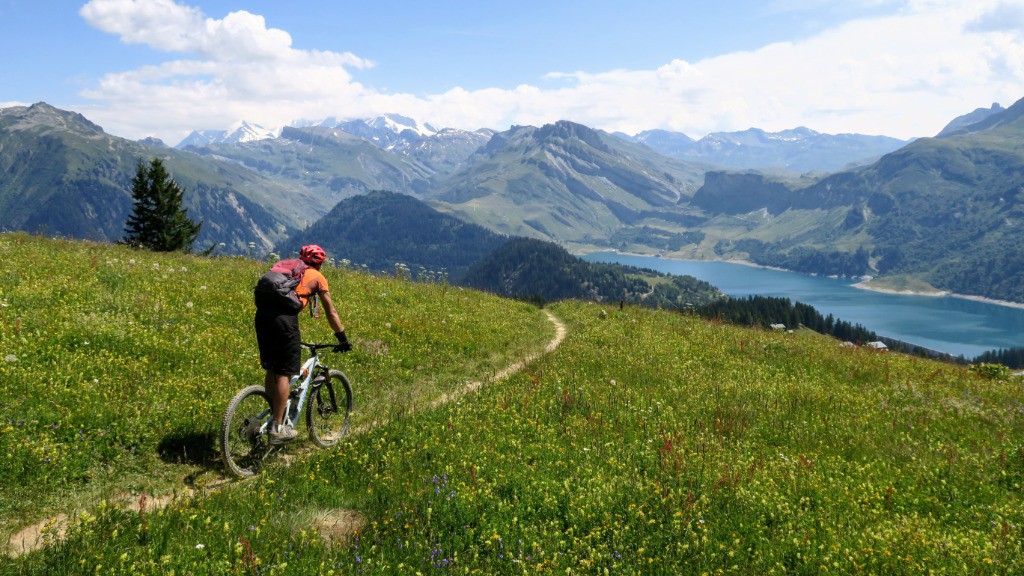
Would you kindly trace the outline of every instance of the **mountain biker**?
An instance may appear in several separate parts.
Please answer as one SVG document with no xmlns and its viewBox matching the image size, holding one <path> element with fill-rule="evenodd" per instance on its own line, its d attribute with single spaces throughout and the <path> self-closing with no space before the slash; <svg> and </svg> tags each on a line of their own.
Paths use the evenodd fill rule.
<svg viewBox="0 0 1024 576">
<path fill-rule="evenodd" d="M 261 365 L 265 370 L 265 388 L 270 399 L 273 415 L 273 421 L 269 435 L 271 444 L 278 445 L 292 440 L 298 435 L 292 424 L 284 424 L 284 413 L 290 388 L 290 378 L 300 373 L 301 365 L 301 340 L 298 319 L 299 310 L 294 312 L 257 306 L 254 323 L 259 351 Z M 347 338 L 335 306 L 330 296 L 328 282 L 319 270 L 326 259 L 326 253 L 319 245 L 306 245 L 301 248 L 298 258 L 308 266 L 295 290 L 304 309 L 310 301 L 314 302 L 311 312 L 315 309 L 317 299 L 322 304 L 328 323 L 335 333 L 338 342 L 333 351 L 340 352 L 351 350 L 351 345 Z"/>
</svg>

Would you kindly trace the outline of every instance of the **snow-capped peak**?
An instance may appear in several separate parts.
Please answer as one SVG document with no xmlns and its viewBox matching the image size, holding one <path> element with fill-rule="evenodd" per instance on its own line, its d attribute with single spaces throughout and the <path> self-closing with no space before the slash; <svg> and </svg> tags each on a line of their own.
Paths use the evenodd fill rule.
<svg viewBox="0 0 1024 576">
<path fill-rule="evenodd" d="M 381 116 L 370 118 L 355 118 L 343 119 L 333 116 L 317 121 L 302 120 L 292 123 L 295 127 L 318 126 L 336 128 L 371 139 L 380 139 L 384 132 L 398 136 L 408 129 L 420 137 L 428 137 L 436 135 L 439 131 L 428 123 L 421 123 L 411 118 L 396 114 L 386 114 Z M 370 133 L 375 133 L 371 138 Z"/>
<path fill-rule="evenodd" d="M 247 142 L 276 138 L 281 132 L 277 129 L 270 129 L 245 121 L 238 121 L 225 130 L 210 130 L 194 131 L 179 143 L 175 148 L 184 148 L 191 145 L 200 147 L 215 144 Z"/>
<path fill-rule="evenodd" d="M 280 130 L 266 128 L 257 124 L 253 124 L 246 121 L 239 121 L 234 124 L 226 131 L 224 136 L 221 141 L 225 143 L 248 142 L 266 139 L 275 138 L 279 135 Z"/>
<path fill-rule="evenodd" d="M 396 114 L 387 114 L 365 122 L 370 126 L 377 129 L 384 129 L 389 130 L 397 134 L 401 134 L 404 130 L 411 130 L 420 136 L 427 137 L 437 134 L 438 130 L 427 123 L 422 123 L 410 118 Z"/>
</svg>

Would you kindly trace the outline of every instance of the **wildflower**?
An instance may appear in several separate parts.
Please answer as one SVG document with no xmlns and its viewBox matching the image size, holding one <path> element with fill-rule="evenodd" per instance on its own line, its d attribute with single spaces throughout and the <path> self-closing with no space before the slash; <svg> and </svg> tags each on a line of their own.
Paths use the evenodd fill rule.
<svg viewBox="0 0 1024 576">
<path fill-rule="evenodd" d="M 16 362 L 19 358 L 15 355 L 13 354 L 9 354 L 4 357 L 5 362 Z"/>
<path fill-rule="evenodd" d="M 200 544 L 196 544 L 195 548 L 198 550 L 204 549 L 205 547 L 206 546 L 202 543 L 198 543 Z"/>
<path fill-rule="evenodd" d="M 192 301 L 186 303 L 186 307 L 190 309 L 193 308 L 194 305 Z"/>
</svg>

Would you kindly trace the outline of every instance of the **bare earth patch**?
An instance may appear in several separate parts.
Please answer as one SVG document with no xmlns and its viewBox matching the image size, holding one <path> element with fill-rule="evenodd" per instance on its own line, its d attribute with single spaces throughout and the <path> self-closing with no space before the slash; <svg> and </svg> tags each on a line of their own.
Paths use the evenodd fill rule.
<svg viewBox="0 0 1024 576">
<path fill-rule="evenodd" d="M 41 548 L 48 542 L 62 539 L 66 532 L 70 517 L 64 514 L 58 514 L 57 516 L 27 527 L 12 535 L 8 543 L 8 554 L 12 557 L 17 557 Z"/>
<path fill-rule="evenodd" d="M 356 532 L 366 524 L 366 517 L 354 510 L 338 509 L 319 514 L 314 520 L 312 524 L 327 545 L 343 545 L 349 542 Z"/>
</svg>

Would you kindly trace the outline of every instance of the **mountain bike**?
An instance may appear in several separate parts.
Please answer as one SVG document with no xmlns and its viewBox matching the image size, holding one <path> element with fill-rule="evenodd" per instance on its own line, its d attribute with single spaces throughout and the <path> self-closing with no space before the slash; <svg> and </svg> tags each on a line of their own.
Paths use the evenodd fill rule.
<svg viewBox="0 0 1024 576">
<path fill-rule="evenodd" d="M 341 371 L 330 369 L 320 361 L 318 351 L 335 347 L 337 344 L 301 343 L 310 353 L 310 358 L 305 361 L 299 375 L 292 377 L 285 414 L 286 422 L 294 427 L 305 406 L 305 416 L 309 437 L 313 443 L 321 447 L 332 446 L 348 433 L 350 416 L 353 408 L 353 394 L 349 379 Z M 273 418 L 269 396 L 263 385 L 253 385 L 242 389 L 230 401 L 223 417 L 220 438 L 222 459 L 228 472 L 239 479 L 259 474 L 267 460 L 283 446 L 270 444 L 268 435 Z"/>
</svg>

